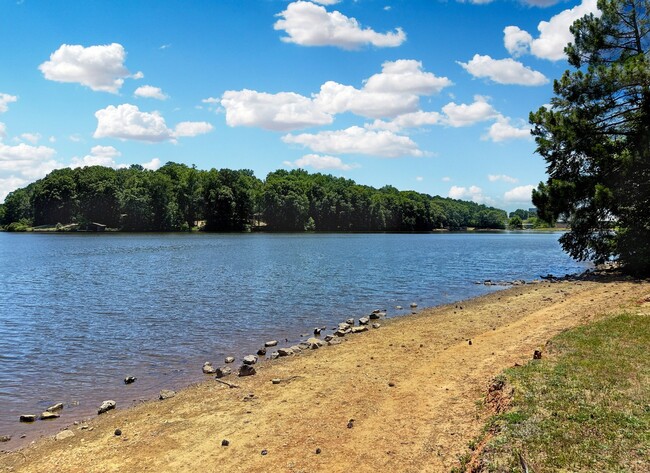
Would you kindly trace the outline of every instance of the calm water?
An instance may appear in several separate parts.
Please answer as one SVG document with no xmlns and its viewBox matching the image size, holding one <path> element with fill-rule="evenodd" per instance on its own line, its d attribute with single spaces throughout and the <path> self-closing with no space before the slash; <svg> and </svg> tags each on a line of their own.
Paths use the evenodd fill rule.
<svg viewBox="0 0 650 473">
<path fill-rule="evenodd" d="M 103 399 L 115 399 L 122 408 L 139 399 L 152 397 L 160 388 L 178 387 L 205 378 L 200 369 L 204 360 L 219 364 L 225 355 L 244 355 L 271 338 L 296 342 L 316 326 L 331 325 L 348 317 L 365 315 L 374 308 L 389 308 L 389 315 L 400 315 L 393 307 L 416 301 L 421 307 L 441 304 L 479 295 L 495 289 L 472 283 L 478 280 L 534 279 L 540 275 L 574 273 L 585 269 L 562 253 L 557 242 L 558 234 L 534 233 L 315 235 L 94 234 L 0 234 L 0 435 L 14 435 L 14 439 L 0 448 L 10 448 L 94 413 Z M 57 401 L 66 403 L 61 419 L 29 425 L 17 423 L 20 413 L 38 413 Z M 126 387 L 121 380 L 127 375 L 137 376 L 138 382 Z"/>
</svg>

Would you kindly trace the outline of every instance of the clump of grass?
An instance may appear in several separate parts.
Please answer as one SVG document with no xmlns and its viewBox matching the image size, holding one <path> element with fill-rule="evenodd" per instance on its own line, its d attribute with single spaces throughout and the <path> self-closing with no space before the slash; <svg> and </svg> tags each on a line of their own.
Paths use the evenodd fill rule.
<svg viewBox="0 0 650 473">
<path fill-rule="evenodd" d="M 480 454 L 478 471 L 505 472 L 522 472 L 524 463 L 530 472 L 563 471 L 618 471 L 643 472 L 650 471 L 650 365 L 648 361 L 648 348 L 650 344 L 650 318 L 646 315 L 621 314 L 617 316 L 563 333 L 552 340 L 543 359 L 532 361 L 525 366 L 505 370 L 506 382 L 515 389 L 510 410 L 493 417 L 487 427 L 494 435 Z"/>
</svg>

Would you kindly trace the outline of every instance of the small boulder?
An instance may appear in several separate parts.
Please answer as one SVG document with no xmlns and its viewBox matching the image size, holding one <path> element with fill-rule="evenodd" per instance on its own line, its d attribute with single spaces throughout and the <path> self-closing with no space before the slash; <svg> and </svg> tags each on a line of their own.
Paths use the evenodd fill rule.
<svg viewBox="0 0 650 473">
<path fill-rule="evenodd" d="M 355 318 L 348 318 L 346 321 L 347 324 L 351 326 L 353 326 L 355 322 L 354 319 Z"/>
<path fill-rule="evenodd" d="M 541 350 L 535 350 L 533 355 L 533 359 L 537 360 L 542 358 L 542 354 Z"/>
<path fill-rule="evenodd" d="M 277 350 L 277 351 L 280 357 L 289 356 L 294 354 L 294 351 L 290 348 L 281 348 Z"/>
<path fill-rule="evenodd" d="M 2 435 L 1 437 L 0 435 L 0 443 L 2 443 L 7 442 L 11 440 L 11 436 L 6 435 Z"/>
<path fill-rule="evenodd" d="M 205 374 L 214 374 L 216 371 L 216 369 L 212 366 L 211 362 L 207 361 L 203 364 L 202 371 Z"/>
<path fill-rule="evenodd" d="M 236 359 L 232 356 L 227 356 L 224 361 L 225 363 L 230 364 L 228 363 L 233 363 L 235 360 Z"/>
<path fill-rule="evenodd" d="M 74 432 L 70 430 L 63 430 L 55 435 L 54 438 L 57 441 L 61 441 L 75 436 Z"/>
<path fill-rule="evenodd" d="M 60 414 L 56 412 L 52 412 L 46 411 L 40 415 L 40 419 L 43 420 L 48 420 L 55 419 L 60 417 Z"/>
<path fill-rule="evenodd" d="M 307 344 L 309 344 L 309 348 L 314 349 L 321 348 L 319 347 L 323 346 L 323 341 L 319 339 L 312 337 L 307 340 Z M 325 341 L 327 341 L 328 336 L 331 340 L 332 336 L 330 335 L 329 335 L 325 337 Z"/>
<path fill-rule="evenodd" d="M 351 330 L 352 333 L 359 333 L 364 332 L 368 330 L 368 326 L 366 325 L 362 325 L 364 326 L 353 327 Z"/>
<path fill-rule="evenodd" d="M 328 335 L 324 337 L 324 341 L 327 342 L 331 341 L 334 338 L 333 335 Z"/>
<path fill-rule="evenodd" d="M 30 415 L 20 415 L 19 420 L 21 422 L 29 423 L 34 422 L 36 421 L 37 417 L 36 415 Z"/>
<path fill-rule="evenodd" d="M 293 354 L 296 354 L 302 351 L 304 349 L 299 345 L 294 345 L 289 348 L 295 353 Z"/>
<path fill-rule="evenodd" d="M 276 340 L 273 340 L 265 342 L 265 347 L 273 347 L 278 345 L 278 341 Z"/>
<path fill-rule="evenodd" d="M 238 376 L 242 377 L 245 376 L 249 376 L 257 374 L 255 368 L 251 365 L 247 364 L 243 364 L 240 368 L 239 371 Z"/>
<path fill-rule="evenodd" d="M 381 327 L 381 324 L 375 322 L 375 323 L 372 324 L 372 328 L 375 329 L 377 329 Z"/>
<path fill-rule="evenodd" d="M 61 410 L 64 408 L 64 404 L 62 403 L 57 403 L 47 408 L 46 411 L 51 412 L 56 412 Z"/>
<path fill-rule="evenodd" d="M 316 335 L 319 335 L 321 332 L 321 328 L 317 328 L 319 327 L 315 328 L 313 332 L 315 336 Z"/>
<path fill-rule="evenodd" d="M 216 369 L 216 378 L 221 378 L 229 375 L 232 373 L 232 369 L 229 367 L 220 367 Z"/>
<path fill-rule="evenodd" d="M 256 364 L 258 360 L 258 356 L 254 355 L 247 355 L 242 360 L 245 365 L 251 365 Z"/>
<path fill-rule="evenodd" d="M 258 356 L 265 356 L 267 352 L 267 349 L 265 347 L 261 347 L 263 348 L 258 349 L 256 353 L 257 353 Z"/>
<path fill-rule="evenodd" d="M 369 318 L 375 320 L 386 316 L 386 313 L 384 312 L 380 312 L 374 313 L 370 314 Z"/>
<path fill-rule="evenodd" d="M 116 408 L 116 402 L 112 400 L 105 400 L 100 406 L 98 410 L 98 415 L 100 415 L 108 411 Z"/>
<path fill-rule="evenodd" d="M 359 320 L 359 325 L 367 325 L 369 322 L 369 317 L 361 317 Z"/>
<path fill-rule="evenodd" d="M 418 306 L 418 304 L 414 302 L 413 301 L 410 305 L 411 308 L 417 308 Z"/>
<path fill-rule="evenodd" d="M 394 308 L 397 310 L 403 310 L 403 307 L 399 305 Z"/>
<path fill-rule="evenodd" d="M 135 382 L 137 378 L 133 376 L 128 376 L 124 378 L 124 384 L 131 384 Z"/>
<path fill-rule="evenodd" d="M 162 400 L 166 400 L 172 398 L 176 395 L 176 392 L 172 390 L 161 390 L 159 394 L 159 399 Z"/>
<path fill-rule="evenodd" d="M 270 358 L 273 360 L 278 358 L 279 357 L 279 353 L 276 351 L 275 351 L 271 353 Z"/>
</svg>

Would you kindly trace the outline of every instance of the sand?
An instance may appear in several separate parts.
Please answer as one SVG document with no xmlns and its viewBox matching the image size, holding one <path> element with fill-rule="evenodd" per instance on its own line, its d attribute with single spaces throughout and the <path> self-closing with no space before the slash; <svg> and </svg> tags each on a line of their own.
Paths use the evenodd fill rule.
<svg viewBox="0 0 650 473">
<path fill-rule="evenodd" d="M 168 400 L 147 402 L 128 409 L 116 409 L 89 421 L 86 426 L 69 426 L 74 436 L 60 441 L 47 437 L 20 451 L 0 454 L 0 472 L 318 472 L 448 472 L 481 429 L 489 413 L 482 403 L 491 380 L 505 368 L 528 362 L 536 349 L 544 350 L 545 342 L 558 333 L 622 309 L 649 312 L 650 283 L 622 280 L 545 283 L 516 287 L 471 300 L 422 311 L 415 315 L 380 321 L 382 327 L 345 337 L 343 343 L 256 365 L 256 376 L 240 378 L 233 375 L 223 379 L 239 387 L 231 388 L 212 380 L 188 388 Z M 270 381 L 276 377 L 282 380 L 278 385 Z"/>
</svg>

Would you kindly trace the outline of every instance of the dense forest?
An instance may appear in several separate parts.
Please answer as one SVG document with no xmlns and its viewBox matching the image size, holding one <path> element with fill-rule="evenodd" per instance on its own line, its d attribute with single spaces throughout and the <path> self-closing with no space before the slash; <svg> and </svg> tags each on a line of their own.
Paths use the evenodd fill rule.
<svg viewBox="0 0 650 473">
<path fill-rule="evenodd" d="M 357 184 L 352 180 L 298 170 L 280 170 L 270 173 L 263 182 L 249 170 L 212 169 L 208 171 L 170 162 L 154 172 L 135 165 L 121 170 L 99 166 L 55 170 L 44 178 L 9 194 L 0 208 L 0 223 L 6 230 L 19 230 L 37 226 L 76 223 L 82 228 L 91 222 L 100 223 L 110 228 L 126 231 L 185 231 L 201 225 L 205 231 L 235 232 L 262 229 L 266 231 L 429 231 L 437 229 L 488 228 L 504 228 L 508 217 L 504 211 L 482 205 L 409 191 L 400 191 L 390 185 L 378 189 Z"/>
</svg>

